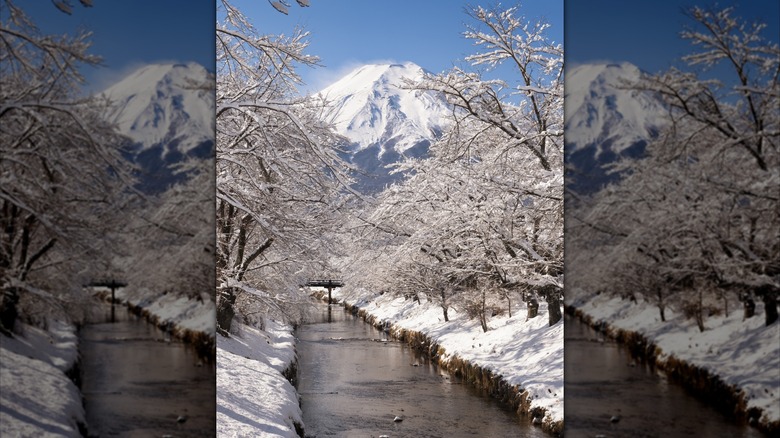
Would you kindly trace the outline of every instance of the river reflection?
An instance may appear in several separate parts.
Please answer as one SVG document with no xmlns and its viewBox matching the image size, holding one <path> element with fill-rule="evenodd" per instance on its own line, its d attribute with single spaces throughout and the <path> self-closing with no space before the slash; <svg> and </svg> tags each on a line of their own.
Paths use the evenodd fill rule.
<svg viewBox="0 0 780 438">
<path fill-rule="evenodd" d="M 80 330 L 80 351 L 82 358 L 82 392 L 84 396 L 89 436 L 142 437 L 180 436 L 203 437 L 214 437 L 216 426 L 215 365 L 199 359 L 194 349 L 174 340 L 167 334 L 129 312 L 121 305 L 116 308 L 115 322 L 88 324 Z M 186 421 L 176 422 L 180 416 L 187 416 Z M 109 309 L 104 320 L 110 320 Z"/>
<path fill-rule="evenodd" d="M 342 307 L 321 304 L 319 322 L 304 325 L 297 330 L 299 361 L 299 384 L 306 435 L 313 437 L 377 437 L 381 435 L 402 437 L 547 437 L 539 428 L 528 425 L 522 419 L 483 393 L 451 376 L 417 354 L 404 344 L 392 340 L 385 334 L 348 313 Z M 404 421 L 394 422 L 395 416 L 401 417 Z"/>
<path fill-rule="evenodd" d="M 602 436 L 607 437 L 759 437 L 764 436 L 758 431 L 748 426 L 734 424 L 714 409 L 690 395 L 680 386 L 668 383 L 664 376 L 651 367 L 633 361 L 626 349 L 610 341 L 573 317 L 566 315 L 565 324 L 565 382 L 566 388 L 565 411 L 565 436 L 569 438 Z M 611 422 L 612 416 L 620 416 L 619 422 Z"/>
</svg>

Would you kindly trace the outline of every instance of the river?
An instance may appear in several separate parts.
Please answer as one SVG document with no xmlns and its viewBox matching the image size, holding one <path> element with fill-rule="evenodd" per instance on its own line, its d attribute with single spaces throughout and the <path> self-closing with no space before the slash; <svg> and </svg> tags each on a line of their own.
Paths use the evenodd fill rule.
<svg viewBox="0 0 780 438">
<path fill-rule="evenodd" d="M 377 437 L 383 435 L 394 437 L 548 437 L 545 433 L 487 395 L 445 372 L 403 343 L 397 341 L 336 305 L 318 304 L 318 317 L 311 323 L 302 326 L 296 331 L 299 360 L 298 387 L 307 437 Z M 403 420 L 395 423 L 395 417 Z"/>
<path fill-rule="evenodd" d="M 564 334 L 565 342 L 565 437 L 570 438 L 602 436 L 609 437 L 625 436 L 636 437 L 689 437 L 693 436 L 745 438 L 762 437 L 762 433 L 746 425 L 735 424 L 712 407 L 689 394 L 680 386 L 667 381 L 664 375 L 648 365 L 633 361 L 627 349 L 616 343 L 608 340 L 575 317 L 566 315 Z M 619 422 L 610 422 L 612 416 L 619 416 Z"/>
<path fill-rule="evenodd" d="M 119 305 L 115 309 L 115 322 L 111 322 L 111 306 L 105 304 L 100 320 L 105 321 L 85 325 L 80 331 L 80 343 L 82 391 L 90 437 L 157 437 L 166 436 L 213 437 L 216 429 L 216 409 L 215 364 L 199 359 L 194 348 L 173 339 L 166 333 Z M 186 416 L 186 421 L 178 422 L 180 416 Z"/>
</svg>

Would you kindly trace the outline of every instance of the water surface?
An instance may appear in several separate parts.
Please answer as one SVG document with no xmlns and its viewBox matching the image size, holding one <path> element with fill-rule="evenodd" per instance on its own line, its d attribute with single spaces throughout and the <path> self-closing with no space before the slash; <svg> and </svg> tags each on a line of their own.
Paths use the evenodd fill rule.
<svg viewBox="0 0 780 438">
<path fill-rule="evenodd" d="M 626 348 L 606 339 L 576 318 L 566 315 L 564 332 L 565 352 L 565 436 L 569 438 L 602 436 L 607 437 L 714 437 L 749 438 L 764 436 L 759 431 L 746 425 L 739 425 L 728 419 L 716 410 L 688 393 L 681 386 L 668 382 L 662 373 L 647 365 L 633 360 Z M 614 423 L 610 421 L 613 416 L 620 416 L 619 422 Z"/>
<path fill-rule="evenodd" d="M 297 330 L 299 361 L 299 384 L 306 435 L 313 437 L 377 437 L 383 434 L 394 438 L 401 437 L 545 437 L 549 436 L 485 394 L 442 370 L 416 353 L 405 344 L 391 340 L 389 336 L 335 305 L 329 307 L 324 304 L 319 306 L 320 315 L 317 322 L 304 325 Z M 404 421 L 394 422 L 395 416 L 401 417 Z"/>
<path fill-rule="evenodd" d="M 216 386 L 214 364 L 199 359 L 194 349 L 176 340 L 143 319 L 131 313 L 122 305 L 115 308 L 115 322 L 104 322 L 85 325 L 80 331 L 80 347 L 82 374 L 82 393 L 84 397 L 89 436 L 112 437 L 160 437 L 167 435 L 178 437 L 214 437 L 216 428 Z M 111 321 L 110 306 L 106 305 L 103 321 Z M 176 421 L 186 415 L 186 422 Z"/>
</svg>

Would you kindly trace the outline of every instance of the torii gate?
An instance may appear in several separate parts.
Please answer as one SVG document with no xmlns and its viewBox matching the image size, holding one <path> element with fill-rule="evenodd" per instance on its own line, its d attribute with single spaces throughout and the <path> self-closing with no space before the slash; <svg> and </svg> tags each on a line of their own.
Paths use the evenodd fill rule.
<svg viewBox="0 0 780 438">
<path fill-rule="evenodd" d="M 116 289 L 122 287 L 126 287 L 127 283 L 113 279 L 109 280 L 93 281 L 84 286 L 91 287 L 107 287 L 111 289 L 111 321 L 113 322 L 115 319 L 114 314 L 115 292 Z"/>
<path fill-rule="evenodd" d="M 339 287 L 343 287 L 343 282 L 339 280 L 333 280 L 329 279 L 325 280 L 320 279 L 316 280 L 311 280 L 305 284 L 309 287 L 325 287 L 328 291 L 328 303 L 331 304 L 332 302 L 332 297 L 331 293 L 333 288 Z"/>
</svg>

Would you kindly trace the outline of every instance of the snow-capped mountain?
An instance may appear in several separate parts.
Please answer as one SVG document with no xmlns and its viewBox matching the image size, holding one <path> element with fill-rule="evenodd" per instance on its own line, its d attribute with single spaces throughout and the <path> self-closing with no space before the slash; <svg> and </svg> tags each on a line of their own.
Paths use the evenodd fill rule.
<svg viewBox="0 0 780 438">
<path fill-rule="evenodd" d="M 565 86 L 565 140 L 568 162 L 569 186 L 580 192 L 590 192 L 597 190 L 607 182 L 619 176 L 606 174 L 604 166 L 622 156 L 636 157 L 641 155 L 647 142 L 656 136 L 664 126 L 667 112 L 661 101 L 650 93 L 630 88 L 630 84 L 639 80 L 642 74 L 638 67 L 626 62 L 617 64 L 587 64 L 578 66 L 567 72 Z"/>
<path fill-rule="evenodd" d="M 640 69 L 629 63 L 619 64 L 587 64 L 576 67 L 566 74 L 565 93 L 565 128 L 566 142 L 575 146 L 575 151 L 596 143 L 601 146 L 596 154 L 607 148 L 618 154 L 638 142 L 653 137 L 664 123 L 665 109 L 659 100 L 646 92 L 638 90 L 626 89 L 630 84 L 640 80 Z"/>
<path fill-rule="evenodd" d="M 325 114 L 326 120 L 333 122 L 338 132 L 360 146 L 361 150 L 373 144 L 393 141 L 395 150 L 401 153 L 423 140 L 431 140 L 439 135 L 444 124 L 449 107 L 442 96 L 426 91 L 404 89 L 404 80 L 415 81 L 421 80 L 425 72 L 423 68 L 411 62 L 401 64 L 380 64 L 366 65 L 353 71 L 335 83 L 322 90 L 319 94 L 330 102 L 329 109 Z"/>
<path fill-rule="evenodd" d="M 420 157 L 426 154 L 431 141 L 439 137 L 446 124 L 447 115 L 452 111 L 443 96 L 427 91 L 404 89 L 404 80 L 416 81 L 422 78 L 425 72 L 422 67 L 410 62 L 400 64 L 370 64 L 356 69 L 318 93 L 329 104 L 324 116 L 325 121 L 333 123 L 337 132 L 352 142 L 349 159 L 369 176 L 360 178 L 358 188 L 368 192 L 375 192 L 391 182 L 399 179 L 401 175 L 390 175 L 386 166 L 400 160 L 403 156 Z"/>
<path fill-rule="evenodd" d="M 119 131 L 130 139 L 130 144 L 123 147 L 128 158 L 138 165 L 139 188 L 148 193 L 158 193 L 175 183 L 185 180 L 189 174 L 176 170 L 176 165 L 186 157 L 208 159 L 213 155 L 215 128 L 215 105 L 213 88 L 213 75 L 200 65 L 195 63 L 182 64 L 153 64 L 142 67 L 102 92 L 111 101 L 113 109 L 107 116 L 110 121 L 116 123 Z"/>
<path fill-rule="evenodd" d="M 102 93 L 112 101 L 115 109 L 108 118 L 117 124 L 121 132 L 146 149 L 159 145 L 163 145 L 163 155 L 174 149 L 182 153 L 187 153 L 207 142 L 213 142 L 215 129 L 214 106 L 214 91 L 203 88 L 203 84 L 213 83 L 210 75 L 204 67 L 195 63 L 186 64 L 155 64 L 144 66 L 107 89 Z"/>
</svg>

